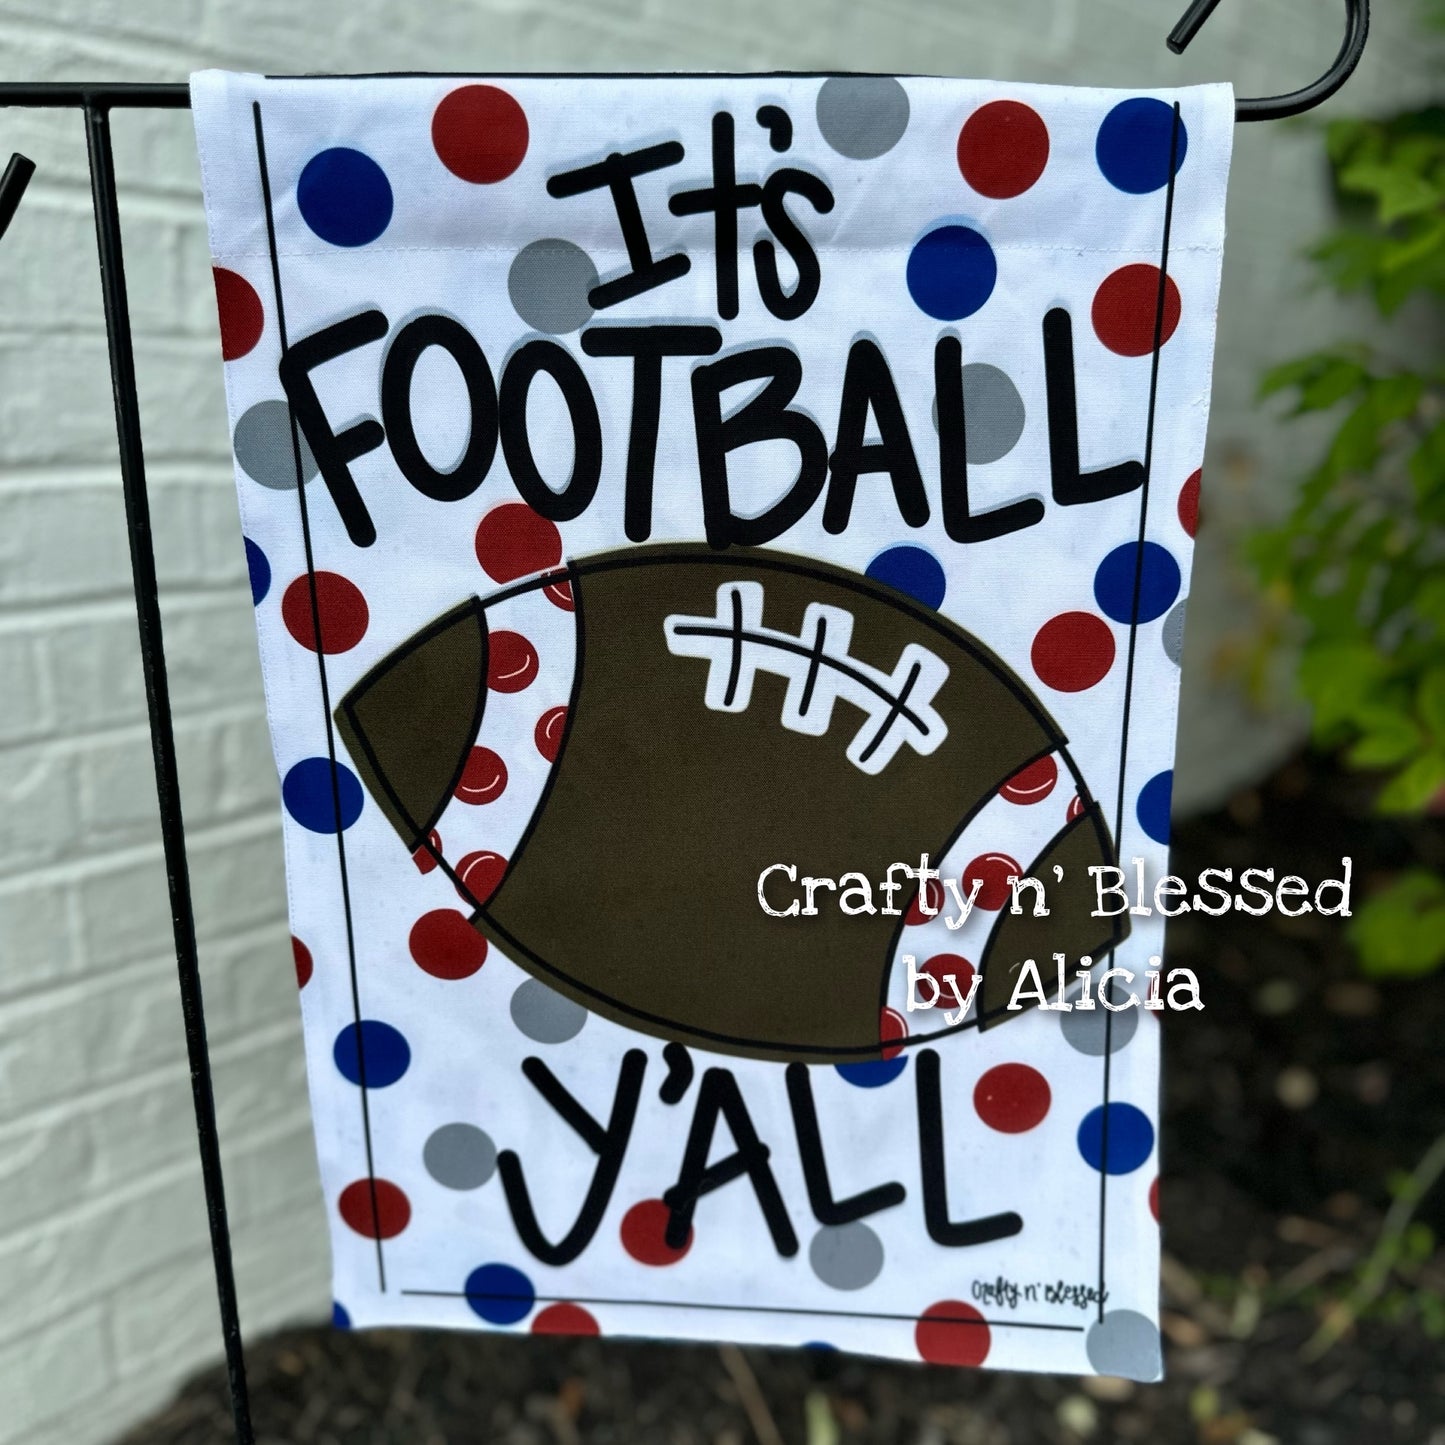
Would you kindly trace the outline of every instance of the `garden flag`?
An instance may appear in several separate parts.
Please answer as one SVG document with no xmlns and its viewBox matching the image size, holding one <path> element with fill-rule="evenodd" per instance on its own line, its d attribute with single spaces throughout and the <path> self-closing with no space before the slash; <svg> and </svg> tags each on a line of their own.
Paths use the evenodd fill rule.
<svg viewBox="0 0 1445 1445">
<path fill-rule="evenodd" d="M 1227 86 L 1143 93 L 856 75 L 273 78 L 205 72 L 193 82 L 239 497 L 282 800 L 291 915 L 339 1322 L 744 1341 L 1003 1368 L 1158 1377 L 1157 1099 L 1160 1007 L 1173 998 L 1159 912 L 1130 913 L 1104 884 L 1165 873 L 1180 656 L 1208 403 L 1233 105 Z"/>
</svg>

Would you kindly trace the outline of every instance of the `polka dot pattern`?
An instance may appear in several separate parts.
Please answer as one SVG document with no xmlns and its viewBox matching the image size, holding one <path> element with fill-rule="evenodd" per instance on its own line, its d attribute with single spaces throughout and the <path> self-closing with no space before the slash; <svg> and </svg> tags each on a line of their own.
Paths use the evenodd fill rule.
<svg viewBox="0 0 1445 1445">
<path fill-rule="evenodd" d="M 365 1084 L 368 1089 L 378 1089 L 392 1086 L 404 1076 L 411 1064 L 411 1049 L 399 1030 L 384 1022 L 376 1020 L 364 1020 L 358 1025 L 347 1025 L 336 1038 L 332 1056 L 340 1073 L 348 1082 L 358 1085 L 362 1084 L 364 1060 Z"/>
<path fill-rule="evenodd" d="M 1005 854 L 994 852 L 976 856 L 965 868 L 961 880 L 963 897 L 967 898 L 976 881 L 980 885 L 973 907 L 988 912 L 995 912 L 1007 905 L 1013 896 L 1009 878 L 1024 876 L 1025 871 L 1016 860 Z"/>
<path fill-rule="evenodd" d="M 590 1312 L 578 1305 L 566 1302 L 557 1302 L 546 1307 L 537 1313 L 530 1326 L 531 1333 L 541 1335 L 597 1337 L 601 1332 L 598 1323 Z"/>
<path fill-rule="evenodd" d="M 487 680 L 489 688 L 500 693 L 510 694 L 522 691 L 536 679 L 540 665 L 537 651 L 530 641 L 516 631 L 498 630 L 489 634 L 488 645 Z"/>
<path fill-rule="evenodd" d="M 423 1163 L 430 1177 L 445 1188 L 457 1191 L 469 1191 L 482 1187 L 492 1178 L 496 1170 L 497 1149 L 490 1136 L 483 1130 L 471 1124 L 458 1122 L 440 1126 L 428 1136 L 423 1151 Z"/>
<path fill-rule="evenodd" d="M 264 327 L 264 311 L 259 295 L 249 281 L 234 271 L 218 267 L 213 269 L 213 281 L 216 294 L 223 360 L 228 362 L 246 356 L 259 341 Z"/>
<path fill-rule="evenodd" d="M 507 868 L 507 860 L 501 855 L 489 850 L 479 850 L 465 855 L 455 867 L 459 885 L 479 904 L 484 904 L 492 895 L 500 884 Z"/>
<path fill-rule="evenodd" d="M 477 560 L 488 577 L 499 583 L 506 583 L 557 566 L 562 556 L 561 536 L 555 524 L 537 513 L 528 505 L 519 502 L 501 504 L 485 514 L 478 525 L 474 544 Z"/>
<path fill-rule="evenodd" d="M 892 76 L 830 76 L 820 87 L 816 104 L 816 118 L 819 132 L 830 147 L 841 156 L 856 160 L 872 160 L 887 153 L 902 139 L 911 116 L 907 92 L 899 81 Z"/>
<path fill-rule="evenodd" d="M 328 655 L 345 653 L 355 647 L 365 636 L 370 620 L 367 602 L 359 588 L 347 578 L 333 572 L 319 571 L 314 574 L 314 606 L 313 601 L 313 578 L 304 575 L 293 580 L 286 588 L 281 606 L 283 620 L 290 635 L 302 646 L 313 652 L 320 651 Z M 319 640 L 316 625 L 320 621 Z"/>
<path fill-rule="evenodd" d="M 1101 611 L 1115 622 L 1127 624 L 1133 619 L 1141 624 L 1152 622 L 1166 613 L 1178 596 L 1182 583 L 1182 575 L 1178 564 L 1170 553 L 1158 543 L 1147 541 L 1142 543 L 1125 543 L 1109 553 L 1096 570 L 1094 582 L 1095 599 Z M 1137 588 L 1137 613 L 1134 607 Z"/>
<path fill-rule="evenodd" d="M 1196 536 L 1199 518 L 1200 497 L 1202 482 L 1202 470 L 1196 470 L 1186 481 L 1181 489 L 1177 502 L 1177 512 L 1180 523 L 1187 534 L 1192 538 Z"/>
<path fill-rule="evenodd" d="M 594 313 L 588 294 L 600 283 L 596 267 L 586 252 L 569 240 L 548 238 L 533 242 L 521 249 L 512 261 L 508 277 L 508 293 L 515 311 L 529 326 L 540 332 L 557 335 L 575 332 L 589 321 Z"/>
<path fill-rule="evenodd" d="M 1016 101 L 1001 100 L 982 105 L 966 121 L 960 133 L 957 146 L 958 167 L 965 180 L 978 194 L 995 199 L 1011 199 L 1029 190 L 1043 174 L 1051 148 L 1046 123 L 1031 107 Z"/>
<path fill-rule="evenodd" d="M 454 791 L 454 796 L 460 801 L 469 805 L 479 806 L 495 802 L 505 793 L 508 780 L 508 771 L 502 758 L 492 749 L 475 745 L 470 751 L 461 776 Z"/>
<path fill-rule="evenodd" d="M 1026 1132 L 1041 1123 L 1048 1113 L 1052 1099 L 1050 1088 L 1042 1074 L 1031 1066 L 1020 1063 L 1006 1063 L 995 1066 L 984 1073 L 974 1088 L 974 1105 L 979 1118 L 990 1128 L 1001 1133 L 1014 1134 Z"/>
<path fill-rule="evenodd" d="M 362 813 L 364 796 L 359 779 L 345 764 L 338 762 L 333 765 L 327 758 L 313 757 L 298 762 L 286 773 L 282 785 L 282 799 L 287 813 L 300 825 L 310 831 L 323 834 L 332 833 L 351 827 Z"/>
<path fill-rule="evenodd" d="M 1179 289 L 1172 278 L 1164 277 L 1163 314 L 1159 312 L 1161 274 L 1158 267 L 1145 263 L 1126 265 L 1114 271 L 1102 282 L 1095 294 L 1091 309 L 1092 326 L 1099 341 L 1112 352 L 1127 357 L 1142 357 L 1154 352 L 1156 333 L 1161 347 L 1172 338 L 1180 322 L 1182 305 Z"/>
<path fill-rule="evenodd" d="M 1087 1355 L 1091 1366 L 1098 1374 L 1142 1381 L 1155 1381 L 1162 1374 L 1162 1350 L 1159 1330 L 1146 1316 L 1134 1311 L 1120 1309 L 1111 1311 L 1090 1326 L 1085 1341 Z"/>
<path fill-rule="evenodd" d="M 942 566 L 934 555 L 924 548 L 912 545 L 896 545 L 880 553 L 868 564 L 866 575 L 872 579 L 905 594 L 929 608 L 936 609 L 942 605 L 946 591 L 946 580 Z"/>
<path fill-rule="evenodd" d="M 581 1005 L 552 989 L 538 979 L 526 979 L 513 993 L 510 1005 L 511 1020 L 522 1034 L 537 1043 L 556 1044 L 567 1042 L 579 1034 L 587 1021 L 587 1010 Z"/>
<path fill-rule="evenodd" d="M 534 731 L 534 742 L 538 752 L 548 763 L 555 762 L 560 751 L 566 728 L 567 710 L 566 706 L 558 706 L 548 710 L 539 718 Z"/>
<path fill-rule="evenodd" d="M 258 606 L 269 593 L 272 579 L 272 570 L 264 551 L 249 538 L 243 538 L 249 585 L 254 606 Z"/>
<path fill-rule="evenodd" d="M 233 451 L 238 465 L 247 476 L 262 486 L 275 490 L 295 489 L 297 482 L 297 465 L 290 410 L 285 400 L 268 400 L 255 403 L 242 414 L 233 432 Z M 301 475 L 303 483 L 308 482 L 317 474 L 318 466 L 305 439 L 297 429 L 296 435 L 301 451 Z"/>
<path fill-rule="evenodd" d="M 997 278 L 997 264 L 992 247 L 982 234 L 968 226 L 949 224 L 933 229 L 916 242 L 909 255 L 906 272 L 908 290 L 915 304 L 927 315 L 941 321 L 957 321 L 972 315 L 981 309 L 992 294 Z"/>
<path fill-rule="evenodd" d="M 986 1362 L 991 1346 L 991 1331 L 982 1314 L 974 1306 L 958 1300 L 943 1300 L 926 1308 L 915 1328 L 915 1345 L 920 1359 L 927 1363 L 960 1367 L 976 1367 Z"/>
<path fill-rule="evenodd" d="M 364 152 L 348 147 L 334 147 L 318 153 L 305 164 L 296 187 L 297 206 L 305 223 L 320 239 L 338 247 L 355 248 L 379 239 L 391 221 L 394 201 L 391 186 L 381 166 Z"/>
<path fill-rule="evenodd" d="M 1156 98 L 1134 97 L 1121 102 L 1108 113 L 1098 131 L 1095 152 L 1100 171 L 1113 186 L 1129 194 L 1142 195 L 1161 189 L 1169 181 L 1171 148 L 1174 153 L 1174 174 L 1182 168 L 1188 149 L 1188 131 L 1181 118 L 1176 141 L 1173 107 Z"/>
<path fill-rule="evenodd" d="M 535 1306 L 536 1292 L 531 1280 L 517 1268 L 503 1263 L 489 1263 L 478 1267 L 468 1275 L 463 1288 L 468 1307 L 484 1322 L 495 1325 L 512 1325 L 524 1319 Z"/>
<path fill-rule="evenodd" d="M 291 941 L 292 945 L 294 965 L 298 988 L 304 988 L 314 974 L 314 961 L 309 948 L 299 939 L 293 936 Z"/>
<path fill-rule="evenodd" d="M 1152 776 L 1139 792 L 1136 808 L 1136 815 L 1140 826 L 1149 838 L 1157 843 L 1167 845 L 1170 835 L 1170 821 L 1173 777 L 1172 770 L 1167 770 Z"/>
<path fill-rule="evenodd" d="M 520 104 L 506 91 L 493 85 L 473 84 L 454 89 L 438 105 L 433 114 L 431 133 L 434 149 L 446 169 L 459 178 L 475 185 L 494 184 L 512 175 L 522 163 L 528 149 L 529 133 L 527 118 Z"/>
<path fill-rule="evenodd" d="M 344 1189 L 338 1199 L 338 1211 L 346 1224 L 355 1232 L 368 1238 L 386 1240 L 401 1234 L 410 1222 L 412 1210 L 409 1199 L 400 1187 L 384 1178 L 356 1180 Z"/>
<path fill-rule="evenodd" d="M 1044 685 L 1058 692 L 1075 693 L 1094 687 L 1108 675 L 1116 656 L 1114 636 L 1107 623 L 1095 614 L 1081 611 L 1061 613 L 1044 624 L 1035 636 L 1031 649 L 1030 658 L 1035 674 Z"/>
<path fill-rule="evenodd" d="M 660 1199 L 649 1199 L 634 1205 L 626 1212 L 621 1223 L 621 1242 L 628 1255 L 639 1263 L 653 1267 L 664 1267 L 676 1263 L 687 1255 L 694 1243 L 695 1231 L 690 1225 L 682 1247 L 674 1248 L 666 1243 L 666 1234 L 670 1213 L 667 1203 Z"/>
<path fill-rule="evenodd" d="M 412 959 L 424 972 L 438 979 L 457 980 L 471 976 L 481 969 L 487 958 L 488 942 L 458 910 L 448 908 L 428 911 L 414 923 L 409 933 L 408 946 Z"/>
<path fill-rule="evenodd" d="M 1111 1013 L 1096 1000 L 1095 1007 L 1087 1010 L 1076 1008 L 1059 1016 L 1063 1036 L 1074 1049 L 1087 1056 L 1102 1057 L 1107 1053 L 1116 1053 L 1126 1047 L 1135 1036 L 1138 1026 L 1139 1007 L 1130 1007 L 1122 1011 Z"/>
<path fill-rule="evenodd" d="M 1091 1109 L 1079 1126 L 1077 1137 L 1078 1148 L 1086 1163 L 1093 1169 L 1107 1172 L 1110 1176 L 1130 1173 L 1142 1166 L 1153 1152 L 1154 1128 L 1147 1115 L 1133 1104 L 1119 1102 L 1111 1102 Z M 1107 1133 L 1107 1163 L 1106 1158 L 1106 1129 Z"/>
<path fill-rule="evenodd" d="M 808 1247 L 809 1263 L 815 1275 L 830 1288 L 841 1291 L 859 1290 L 872 1283 L 881 1274 L 884 1264 L 884 1247 L 877 1234 L 862 1220 L 842 1225 L 819 1228 Z"/>
<path fill-rule="evenodd" d="M 1000 789 L 1001 796 L 1011 803 L 1021 806 L 1037 804 L 1047 798 L 1053 791 L 1058 779 L 1058 765 L 1054 756 L 1050 755 L 1039 759 L 1010 778 Z"/>
</svg>

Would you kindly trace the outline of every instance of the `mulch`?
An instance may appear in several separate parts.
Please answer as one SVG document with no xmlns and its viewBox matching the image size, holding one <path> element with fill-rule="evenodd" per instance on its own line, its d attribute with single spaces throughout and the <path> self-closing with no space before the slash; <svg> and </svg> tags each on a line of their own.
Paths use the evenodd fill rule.
<svg viewBox="0 0 1445 1445">
<path fill-rule="evenodd" d="M 1171 925 L 1169 963 L 1196 969 L 1207 1011 L 1165 1018 L 1165 1104 L 1162 1136 L 1166 1382 L 1150 1387 L 1122 1381 L 999 1374 L 876 1362 L 818 1353 L 441 1332 L 298 1330 L 248 1343 L 256 1438 L 265 1445 L 755 1445 L 894 1445 L 1113 1445 L 1445 1445 L 1445 1341 L 1425 1328 L 1422 1296 L 1445 1298 L 1445 1253 L 1417 1261 L 1395 1277 L 1368 1314 L 1318 1360 L 1305 1351 L 1332 1302 L 1344 1296 L 1378 1233 L 1393 1176 L 1411 1169 L 1445 1125 L 1445 977 L 1379 985 L 1363 980 L 1335 919 L 1185 917 Z M 1445 867 L 1445 832 L 1437 822 L 1406 826 L 1371 816 L 1368 785 L 1305 755 L 1218 813 L 1177 827 L 1173 868 L 1187 878 L 1207 867 L 1271 867 L 1313 879 L 1339 876 L 1342 854 L 1356 858 L 1356 899 L 1390 869 L 1423 857 Z M 222 1445 L 232 1439 L 223 1373 L 218 1367 L 191 1379 L 171 1406 L 127 1435 L 124 1445 Z M 1445 1236 L 1445 1186 L 1424 1201 L 1417 1218 Z"/>
</svg>

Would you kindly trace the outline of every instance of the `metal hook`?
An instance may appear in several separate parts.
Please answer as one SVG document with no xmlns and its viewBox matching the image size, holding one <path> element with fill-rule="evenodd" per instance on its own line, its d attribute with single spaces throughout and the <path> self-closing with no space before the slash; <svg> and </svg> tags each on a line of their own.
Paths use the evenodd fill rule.
<svg viewBox="0 0 1445 1445">
<path fill-rule="evenodd" d="M 24 155 L 17 152 L 12 155 L 0 180 L 0 239 L 6 233 L 35 170 L 35 164 Z"/>
<path fill-rule="evenodd" d="M 1235 120 L 1242 122 L 1281 119 L 1306 112 L 1321 104 L 1341 88 L 1357 66 L 1366 44 L 1369 26 L 1369 0 L 1345 0 L 1347 16 L 1345 37 L 1338 55 L 1329 70 L 1315 82 L 1291 93 L 1278 96 L 1237 100 Z M 1176 54 L 1182 54 L 1215 9 L 1220 0 L 1195 0 L 1167 38 L 1168 47 Z"/>
</svg>

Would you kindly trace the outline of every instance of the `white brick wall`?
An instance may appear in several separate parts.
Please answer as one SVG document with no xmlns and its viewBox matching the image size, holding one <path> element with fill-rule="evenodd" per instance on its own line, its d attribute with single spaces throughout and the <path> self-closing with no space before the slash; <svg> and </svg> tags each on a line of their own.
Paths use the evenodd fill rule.
<svg viewBox="0 0 1445 1445">
<path fill-rule="evenodd" d="M 74 113 L 0 112 L 0 155 L 19 148 L 38 162 L 38 176 L 0 252 L 0 1445 L 82 1445 L 111 1438 L 219 1352 L 129 585 L 81 121 Z M 134 324 L 204 975 L 244 1320 L 249 1334 L 326 1309 L 324 1230 L 309 1139 L 281 874 L 276 781 L 263 722 L 250 608 L 232 498 L 213 308 L 187 115 L 120 111 L 114 120 Z M 1161 0 L 802 0 L 683 6 L 664 0 L 77 0 L 0 0 L 0 73 L 6 79 L 175 80 L 200 64 L 271 70 L 666 68 L 864 68 L 1129 84 L 1229 76 L 1247 93 L 1281 88 L 1319 72 L 1337 44 L 1337 6 L 1328 0 L 1231 0 L 1184 63 L 1162 49 L 1176 7 Z M 1302 299 L 1299 250 L 1326 213 L 1317 142 L 1300 130 L 1248 127 L 1239 135 L 1205 528 L 1197 561 L 1179 792 L 1199 800 L 1232 784 L 1283 745 L 1291 725 L 1254 719 L 1210 671 L 1213 651 L 1249 614 L 1228 557 L 1246 520 L 1284 502 L 1302 438 L 1271 431 L 1250 400 L 1265 362 L 1347 328 L 1356 320 L 1322 298 Z M 1372 51 L 1350 95 L 1353 106 L 1389 105 L 1421 92 L 1429 79 L 1399 3 L 1383 0 Z"/>
</svg>

